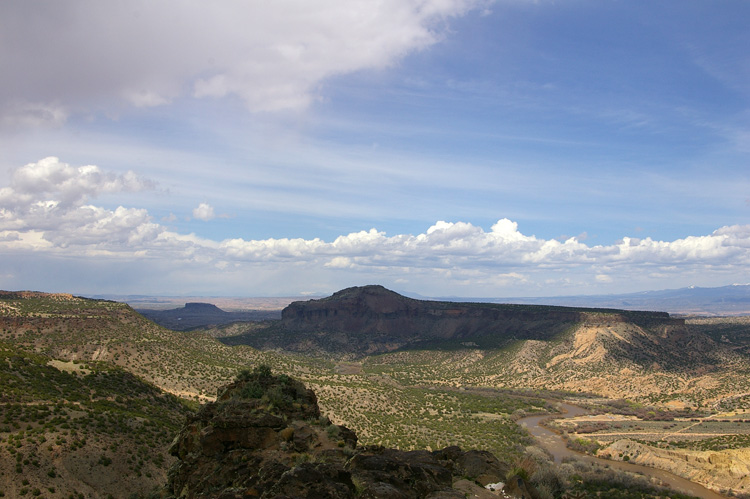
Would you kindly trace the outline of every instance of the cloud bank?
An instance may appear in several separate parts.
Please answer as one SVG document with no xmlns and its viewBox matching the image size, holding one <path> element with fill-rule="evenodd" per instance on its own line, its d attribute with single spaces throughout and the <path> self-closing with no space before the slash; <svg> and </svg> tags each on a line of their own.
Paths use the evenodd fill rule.
<svg viewBox="0 0 750 499">
<path fill-rule="evenodd" d="M 204 3 L 173 0 L 155 2 L 140 0 L 113 3 L 84 0 L 65 1 L 45 0 L 38 2 L 0 2 L 0 56 L 4 70 L 0 85 L 0 109 L 4 125 L 59 125 L 72 112 L 99 112 L 110 98 L 118 98 L 122 106 L 153 107 L 167 104 L 179 97 L 210 98 L 237 96 L 250 111 L 302 110 L 318 96 L 317 86 L 330 77 L 362 70 L 383 68 L 395 64 L 410 52 L 421 50 L 439 41 L 447 28 L 447 21 L 487 2 L 483 0 L 386 0 L 375 2 L 364 0 L 279 0 L 272 2 L 243 2 L 224 0 Z"/>
<path fill-rule="evenodd" d="M 724 226 L 709 234 L 667 241 L 626 237 L 612 245 L 588 245 L 575 237 L 562 241 L 523 234 L 517 223 L 502 217 L 487 230 L 468 222 L 438 221 L 422 233 L 389 235 L 374 228 L 342 235 L 329 242 L 319 239 L 259 239 L 230 238 L 215 240 L 176 232 L 153 220 L 145 208 L 129 207 L 104 208 L 90 202 L 108 193 L 138 192 L 155 188 L 152 183 L 130 172 L 117 176 L 94 166 L 75 167 L 50 157 L 15 169 L 11 184 L 0 189 L 0 268 L 0 276 L 22 277 L 23 271 L 12 263 L 19 254 L 32 255 L 35 259 L 56 258 L 115 266 L 122 262 L 148 262 L 181 272 L 200 288 L 201 278 L 209 280 L 232 274 L 233 278 L 246 282 L 263 274 L 267 280 L 286 279 L 287 290 L 299 293 L 317 285 L 324 287 L 347 281 L 395 283 L 423 294 L 461 290 L 461 294 L 519 295 L 525 293 L 559 294 L 571 290 L 598 292 L 609 289 L 631 290 L 633 283 L 670 288 L 684 279 L 741 279 L 750 275 L 750 225 Z M 204 202 L 193 211 L 193 216 L 210 222 L 214 210 Z M 155 278 L 151 273 L 140 275 L 141 285 Z M 72 290 L 82 283 L 60 283 Z M 0 279 L 0 287 L 10 287 Z M 176 280 L 172 288 L 181 287 Z"/>
</svg>

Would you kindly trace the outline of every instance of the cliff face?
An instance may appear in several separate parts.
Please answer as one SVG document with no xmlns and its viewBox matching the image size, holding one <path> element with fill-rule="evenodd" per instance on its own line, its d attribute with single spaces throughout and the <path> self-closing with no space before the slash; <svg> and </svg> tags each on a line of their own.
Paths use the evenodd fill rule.
<svg viewBox="0 0 750 499">
<path fill-rule="evenodd" d="M 469 494 L 473 497 L 496 497 L 482 487 L 506 478 L 509 467 L 486 451 L 463 451 L 455 446 L 436 451 L 402 451 L 377 447 L 357 447 L 357 437 L 352 431 L 321 418 L 314 393 L 299 382 L 284 376 L 271 376 L 270 371 L 260 368 L 243 376 L 223 391 L 216 402 L 208 404 L 186 422 L 169 450 L 179 460 L 169 471 L 168 493 L 179 498 L 301 497 L 318 498 L 462 498 Z M 528 498 L 535 497 L 535 491 L 518 477 L 513 477 L 513 491 Z"/>
<path fill-rule="evenodd" d="M 605 324 L 628 322 L 647 327 L 657 325 L 674 325 L 682 322 L 671 318 L 666 313 L 587 309 L 525 305 L 505 305 L 485 303 L 460 303 L 416 300 L 405 297 L 379 286 L 366 286 L 344 289 L 324 299 L 292 303 L 282 311 L 281 329 L 292 333 L 285 340 L 287 348 L 291 344 L 288 340 L 292 337 L 316 344 L 325 350 L 337 350 L 348 345 L 360 353 L 379 353 L 422 342 L 447 340 L 470 341 L 489 347 L 500 346 L 512 339 L 547 340 L 578 323 Z"/>
</svg>

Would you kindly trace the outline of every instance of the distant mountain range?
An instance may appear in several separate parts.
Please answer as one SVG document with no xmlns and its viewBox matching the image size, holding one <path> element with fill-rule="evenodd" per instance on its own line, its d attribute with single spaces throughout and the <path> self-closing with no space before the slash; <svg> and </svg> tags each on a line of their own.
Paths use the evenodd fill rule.
<svg viewBox="0 0 750 499">
<path fill-rule="evenodd" d="M 498 299 L 497 302 L 510 303 L 537 304 L 580 307 L 612 308 L 630 310 L 654 310 L 667 312 L 671 314 L 712 316 L 731 315 L 750 315 L 750 285 L 736 284 L 727 286 L 711 288 L 695 287 L 623 294 L 526 298 L 514 298 Z"/>
</svg>

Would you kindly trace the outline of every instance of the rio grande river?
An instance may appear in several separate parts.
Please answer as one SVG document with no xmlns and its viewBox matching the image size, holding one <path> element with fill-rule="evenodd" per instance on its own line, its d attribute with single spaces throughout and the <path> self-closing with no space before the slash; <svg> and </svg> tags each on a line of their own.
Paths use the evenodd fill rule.
<svg viewBox="0 0 750 499">
<path fill-rule="evenodd" d="M 564 457 L 574 457 L 578 460 L 606 465 L 614 469 L 642 474 L 649 477 L 654 477 L 676 491 L 706 499 L 727 499 L 723 496 L 695 483 L 665 471 L 657 469 L 624 462 L 605 460 L 575 452 L 567 448 L 561 436 L 540 425 L 541 421 L 551 416 L 547 415 L 542 416 L 532 416 L 521 419 L 517 422 L 523 426 L 536 438 L 540 445 L 552 454 L 556 463 L 560 463 Z M 567 404 L 562 404 L 562 408 L 567 412 L 560 418 L 573 418 L 587 413 L 585 409 Z"/>
</svg>

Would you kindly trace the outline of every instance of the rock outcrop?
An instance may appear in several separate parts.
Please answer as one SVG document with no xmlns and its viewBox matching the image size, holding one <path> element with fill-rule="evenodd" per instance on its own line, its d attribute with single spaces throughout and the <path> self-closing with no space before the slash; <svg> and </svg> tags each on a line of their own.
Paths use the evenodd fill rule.
<svg viewBox="0 0 750 499">
<path fill-rule="evenodd" d="M 251 373 L 246 372 L 221 392 L 216 402 L 207 404 L 196 415 L 190 416 L 169 450 L 179 460 L 169 471 L 168 494 L 180 498 L 271 498 L 465 498 L 467 493 L 474 497 L 497 497 L 501 492 L 491 492 L 482 486 L 504 481 L 510 468 L 487 451 L 463 451 L 455 446 L 436 451 L 403 451 L 376 446 L 358 447 L 356 434 L 321 417 L 315 395 L 300 382 L 284 376 L 273 376 L 267 368 L 260 367 Z M 512 477 L 513 486 L 531 498 L 535 497 L 534 491 L 518 477 Z"/>
</svg>

